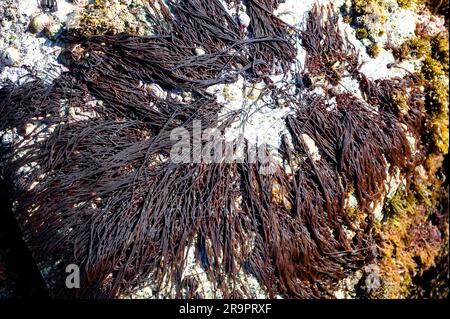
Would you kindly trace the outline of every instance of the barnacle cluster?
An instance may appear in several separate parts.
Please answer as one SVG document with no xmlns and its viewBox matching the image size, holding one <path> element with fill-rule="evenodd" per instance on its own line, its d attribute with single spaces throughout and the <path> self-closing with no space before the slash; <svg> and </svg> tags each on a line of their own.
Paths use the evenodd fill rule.
<svg viewBox="0 0 450 319">
<path fill-rule="evenodd" d="M 142 35 L 149 34 L 151 27 L 150 22 L 146 20 L 146 11 L 145 1 L 108 0 L 95 0 L 87 5 L 74 16 L 70 28 L 78 34 L 87 35 L 114 34 L 133 34 Z"/>
<path fill-rule="evenodd" d="M 356 37 L 360 40 L 367 39 L 367 52 L 371 58 L 376 58 L 379 54 L 381 49 L 377 39 L 385 33 L 385 25 L 387 17 L 386 14 L 384 0 L 352 0 L 351 3 L 347 3 L 347 5 L 343 7 L 344 11 L 344 21 L 352 24 L 356 30 Z"/>
<path fill-rule="evenodd" d="M 386 16 L 385 9 L 381 0 L 352 0 L 351 13 L 353 17 L 353 23 L 366 31 L 368 37 L 373 40 L 380 36 L 384 33 L 384 27 L 386 20 Z"/>
</svg>

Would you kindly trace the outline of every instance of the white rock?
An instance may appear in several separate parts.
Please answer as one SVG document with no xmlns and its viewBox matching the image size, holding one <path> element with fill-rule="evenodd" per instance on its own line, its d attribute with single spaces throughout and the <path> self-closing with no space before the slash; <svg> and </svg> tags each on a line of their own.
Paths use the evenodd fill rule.
<svg viewBox="0 0 450 319">
<path fill-rule="evenodd" d="M 0 134 L 2 137 L 1 143 L 5 145 L 6 145 L 10 144 L 14 142 L 14 140 L 18 138 L 16 129 L 11 129 L 13 130 L 9 130 L 0 132 Z"/>
<path fill-rule="evenodd" d="M 198 56 L 202 56 L 206 54 L 205 50 L 202 48 L 199 47 L 195 49 L 195 54 Z"/>
<path fill-rule="evenodd" d="M 5 65 L 9 66 L 13 66 L 18 64 L 21 58 L 21 55 L 19 51 L 14 47 L 10 47 L 6 49 L 3 55 L 3 61 Z"/>
<path fill-rule="evenodd" d="M 298 23 L 299 21 L 298 17 L 292 12 L 283 12 L 279 14 L 278 17 L 280 19 L 284 22 L 289 25 L 294 25 Z"/>
<path fill-rule="evenodd" d="M 192 102 L 193 99 L 192 94 L 191 92 L 183 92 L 182 94 L 183 102 L 187 103 Z"/>
<path fill-rule="evenodd" d="M 238 17 L 240 25 L 246 28 L 250 25 L 250 21 L 251 21 L 250 17 L 244 12 L 240 12 Z"/>
<path fill-rule="evenodd" d="M 183 101 L 183 97 L 181 95 L 172 93 L 171 92 L 170 96 L 172 99 L 178 103 L 182 103 Z"/>
<path fill-rule="evenodd" d="M 234 101 L 241 100 L 243 96 L 242 88 L 236 85 L 232 84 L 227 84 L 229 85 L 225 85 L 223 89 L 223 94 L 224 98 L 228 101 Z"/>
<path fill-rule="evenodd" d="M 66 29 L 70 30 L 72 29 L 76 29 L 80 27 L 80 23 L 79 14 L 76 12 L 71 12 L 73 13 L 68 14 L 65 20 L 65 25 Z"/>
<path fill-rule="evenodd" d="M 306 134 L 302 134 L 303 139 L 310 153 L 311 157 L 314 161 L 320 161 L 321 157 L 319 150 L 316 144 L 312 138 L 308 135 Z"/>
<path fill-rule="evenodd" d="M 27 123 L 25 126 L 25 135 L 27 136 L 31 134 L 35 129 L 36 127 L 35 125 L 31 123 Z"/>
</svg>

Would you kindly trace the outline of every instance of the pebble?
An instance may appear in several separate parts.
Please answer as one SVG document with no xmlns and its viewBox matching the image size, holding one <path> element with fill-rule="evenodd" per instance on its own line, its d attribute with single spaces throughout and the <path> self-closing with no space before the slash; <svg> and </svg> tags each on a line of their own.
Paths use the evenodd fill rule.
<svg viewBox="0 0 450 319">
<path fill-rule="evenodd" d="M 57 23 L 50 23 L 45 29 L 45 34 L 51 39 L 55 39 L 61 27 L 61 25 Z"/>
<path fill-rule="evenodd" d="M 188 103 L 192 102 L 193 99 L 192 94 L 191 92 L 183 92 L 182 94 L 183 102 Z"/>
<path fill-rule="evenodd" d="M 4 19 L 1 22 L 2 27 L 6 28 L 4 29 L 9 29 L 12 25 L 12 21 Z"/>
<path fill-rule="evenodd" d="M 240 25 L 245 28 L 247 28 L 250 24 L 251 19 L 250 18 L 245 12 L 240 12 L 238 17 Z"/>
<path fill-rule="evenodd" d="M 198 56 L 202 56 L 206 54 L 205 50 L 202 48 L 199 47 L 195 49 L 195 54 Z"/>
<path fill-rule="evenodd" d="M 242 89 L 239 87 L 235 85 L 231 84 L 224 86 L 223 91 L 222 93 L 224 98 L 228 101 L 236 101 L 242 99 Z"/>
<path fill-rule="evenodd" d="M 154 94 L 155 96 L 159 98 L 164 99 L 166 98 L 167 94 L 158 84 L 153 83 L 151 84 L 147 84 L 146 86 L 147 92 Z"/>
</svg>

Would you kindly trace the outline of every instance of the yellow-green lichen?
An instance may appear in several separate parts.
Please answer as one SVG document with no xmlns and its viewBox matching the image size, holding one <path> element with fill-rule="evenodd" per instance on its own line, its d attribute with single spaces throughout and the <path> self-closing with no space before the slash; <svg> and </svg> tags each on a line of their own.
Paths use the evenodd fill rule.
<svg viewBox="0 0 450 319">
<path fill-rule="evenodd" d="M 449 149 L 449 139 L 448 118 L 448 114 L 447 117 L 439 117 L 433 118 L 429 121 L 429 125 L 432 136 L 431 136 L 433 151 L 439 153 L 443 154 L 447 154 Z"/>
<path fill-rule="evenodd" d="M 345 15 L 343 18 L 344 23 L 349 24 L 352 22 L 352 17 L 349 15 Z"/>
<path fill-rule="evenodd" d="M 449 133 L 448 120 L 449 110 L 448 106 L 449 98 L 448 89 L 449 91 L 448 74 L 448 39 L 442 35 L 438 35 L 429 40 L 431 49 L 428 55 L 424 59 L 421 74 L 426 84 L 426 97 L 425 104 L 428 115 L 427 122 L 430 144 L 430 151 L 435 153 L 444 154 L 448 154 L 449 142 Z"/>
<path fill-rule="evenodd" d="M 438 78 L 430 82 L 430 85 L 426 93 L 426 107 L 432 117 L 440 116 L 448 110 L 448 97 L 449 99 L 448 92 L 449 88 L 448 81 L 445 80 L 445 78 Z"/>
<path fill-rule="evenodd" d="M 358 15 L 362 15 L 366 13 L 366 8 L 367 10 L 368 5 L 375 1 L 371 0 L 352 0 L 352 10 Z"/>
<path fill-rule="evenodd" d="M 445 248 L 448 241 L 448 213 L 444 213 L 448 205 L 448 187 L 445 183 L 443 162 L 448 153 L 449 143 L 448 112 L 448 62 L 448 34 L 428 35 L 420 34 L 406 41 L 400 47 L 392 49 L 397 60 L 416 59 L 422 64 L 421 71 L 417 74 L 421 81 L 417 84 L 425 89 L 425 125 L 421 133 L 422 147 L 425 157 L 412 176 L 408 177 L 408 183 L 400 187 L 395 196 L 387 201 L 384 208 L 385 222 L 376 222 L 373 230 L 377 239 L 378 249 L 378 263 L 382 280 L 381 287 L 371 292 L 369 297 L 382 298 L 401 298 L 412 297 L 420 291 L 415 283 L 422 275 L 433 267 L 436 261 L 448 258 L 448 252 Z M 391 97 L 394 108 L 405 114 L 409 109 L 406 97 L 401 94 L 394 93 Z M 448 294 L 448 289 L 442 292 L 441 297 Z"/>
<path fill-rule="evenodd" d="M 361 40 L 362 39 L 364 39 L 368 37 L 368 32 L 366 28 L 358 28 L 356 31 L 356 37 Z"/>
<path fill-rule="evenodd" d="M 449 93 L 448 95 L 449 85 L 448 79 L 449 61 L 448 35 L 441 33 L 436 35 L 430 36 L 423 35 L 414 37 L 406 41 L 399 47 L 393 49 L 394 56 L 400 60 L 411 58 L 418 58 L 422 63 L 421 71 L 417 75 L 422 81 L 425 91 L 425 105 L 427 113 L 426 121 L 427 129 L 427 137 L 429 144 L 429 151 L 433 153 L 447 154 L 449 145 L 448 112 Z"/>
<path fill-rule="evenodd" d="M 408 9 L 411 8 L 411 7 L 414 2 L 414 0 L 397 0 L 398 5 L 402 8 L 404 9 Z"/>
<path fill-rule="evenodd" d="M 400 61 L 404 60 L 409 58 L 411 52 L 409 47 L 408 42 L 405 42 L 398 47 L 392 49 L 392 52 L 395 58 Z"/>
<path fill-rule="evenodd" d="M 430 221 L 430 217 L 433 211 L 431 206 L 440 200 L 435 194 L 428 181 L 417 177 L 411 184 L 410 188 L 401 187 L 395 196 L 386 203 L 385 208 L 387 218 L 386 222 L 376 222 L 374 229 L 376 234 L 378 249 L 378 263 L 382 280 L 382 286 L 377 290 L 372 292 L 371 297 L 380 298 L 404 298 L 409 296 L 414 277 L 420 276 L 433 265 L 436 258 L 442 253 L 444 240 L 448 235 L 448 231 L 440 229 Z"/>
<path fill-rule="evenodd" d="M 381 51 L 380 45 L 373 43 L 367 47 L 367 51 L 368 55 L 372 58 L 377 58 L 379 55 Z"/>
<path fill-rule="evenodd" d="M 421 38 L 414 36 L 406 41 L 398 47 L 393 49 L 393 53 L 396 59 L 401 61 L 410 58 L 417 58 L 421 59 L 431 55 L 432 50 L 431 45 L 430 39 L 425 38 Z"/>
</svg>

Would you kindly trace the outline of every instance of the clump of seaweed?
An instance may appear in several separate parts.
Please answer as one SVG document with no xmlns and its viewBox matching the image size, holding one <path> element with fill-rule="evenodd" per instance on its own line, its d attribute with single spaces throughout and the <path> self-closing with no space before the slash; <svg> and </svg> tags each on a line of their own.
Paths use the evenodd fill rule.
<svg viewBox="0 0 450 319">
<path fill-rule="evenodd" d="M 123 35 L 76 35 L 69 37 L 66 57 L 71 69 L 50 84 L 33 78 L 21 85 L 13 84 L 0 90 L 0 132 L 19 131 L 19 137 L 1 151 L 5 163 L 4 176 L 13 183 L 17 217 L 41 269 L 52 269 L 46 276 L 54 294 L 70 297 L 116 297 L 131 291 L 151 279 L 159 292 L 168 281 L 178 296 L 201 296 L 196 278 L 183 278 L 183 266 L 187 261 L 187 252 L 193 244 L 196 259 L 215 289 L 225 298 L 252 297 L 240 275 L 241 271 L 256 278 L 269 297 L 312 298 L 331 297 L 342 280 L 376 259 L 376 238 L 372 233 L 375 221 L 373 206 L 382 202 L 388 191 L 386 180 L 395 170 L 410 175 L 422 153 L 414 155 L 402 123 L 418 138 L 422 132 L 423 93 L 418 87 L 419 79 L 412 75 L 401 78 L 372 81 L 359 72 L 358 54 L 347 38 L 339 31 L 338 16 L 331 7 L 315 6 L 308 15 L 304 31 L 288 33 L 288 26 L 273 16 L 278 0 L 247 0 L 250 38 L 246 38 L 241 27 L 219 1 L 184 0 L 171 3 L 171 11 L 159 0 L 160 13 L 152 15 L 155 34 L 151 36 Z M 270 75 L 287 69 L 294 60 L 297 38 L 307 52 L 305 69 L 298 72 L 297 95 L 279 89 L 269 93 L 291 102 L 296 112 L 285 119 L 288 130 L 278 151 L 281 160 L 273 174 L 262 174 L 260 163 L 251 162 L 249 158 L 237 163 L 175 163 L 168 159 L 175 142 L 169 138 L 173 128 L 193 126 L 196 119 L 205 127 L 226 128 L 236 117 L 232 112 L 219 122 L 218 114 L 223 107 L 205 89 L 211 85 L 232 82 L 240 74 L 251 82 L 268 81 Z M 438 241 L 433 226 L 422 223 L 421 228 L 411 227 L 414 237 L 429 236 L 431 248 L 415 240 L 416 253 L 427 266 L 433 258 Z M 345 74 L 357 80 L 362 90 L 362 98 L 328 89 L 338 84 Z M 80 265 L 82 289 L 68 290 L 65 286 L 65 265 L 73 263 Z M 190 101 L 179 101 L 170 94 L 157 94 L 155 87 L 192 94 Z M 319 160 L 311 155 L 305 135 L 316 144 L 321 156 Z M 315 93 L 313 80 L 323 76 L 324 95 Z M 358 207 L 351 209 L 346 204 L 350 192 L 355 195 Z M 73 114 L 75 109 L 86 116 L 76 122 Z"/>
<path fill-rule="evenodd" d="M 300 41 L 307 51 L 306 66 L 312 77 L 324 76 L 329 82 L 334 84 L 338 83 L 342 74 L 346 71 L 351 74 L 355 74 L 359 67 L 359 63 L 354 45 L 346 38 L 341 36 L 338 21 L 338 16 L 331 7 L 323 7 L 315 6 L 311 11 L 306 22 L 305 29 L 300 32 Z"/>
<path fill-rule="evenodd" d="M 449 145 L 448 120 L 448 67 L 449 63 L 448 34 L 442 33 L 434 35 L 429 35 L 421 34 L 406 41 L 399 48 L 393 48 L 394 56 L 400 61 L 405 59 L 412 58 L 419 59 L 422 63 L 421 71 L 417 75 L 421 80 L 421 84 L 424 88 L 425 92 L 425 107 L 428 114 L 426 129 L 428 133 L 430 148 L 435 150 L 438 153 L 447 154 Z"/>
<path fill-rule="evenodd" d="M 414 282 L 435 265 L 435 261 L 448 255 L 444 244 L 448 239 L 448 207 L 446 198 L 448 193 L 443 182 L 442 178 L 435 178 L 437 171 L 429 170 L 423 166 L 417 166 L 424 173 L 416 174 L 411 184 L 398 190 L 396 195 L 386 203 L 385 210 L 387 218 L 386 222 L 377 224 L 376 228 L 379 257 L 378 257 L 383 283 L 380 289 L 371 292 L 371 298 L 400 298 L 413 297 L 417 293 Z M 448 286 L 446 291 L 442 291 L 439 298 L 445 297 L 448 292 Z"/>
<path fill-rule="evenodd" d="M 449 8 L 449 1 L 447 0 L 421 0 L 420 2 L 424 3 L 430 11 L 434 14 L 439 14 L 445 17 L 446 21 L 446 25 L 448 26 Z"/>
<path fill-rule="evenodd" d="M 415 37 L 411 38 L 397 48 L 393 48 L 394 56 L 399 60 L 414 58 L 422 61 L 422 70 L 413 77 L 414 83 L 408 87 L 414 87 L 416 92 L 424 97 L 422 110 L 423 120 L 419 125 L 408 125 L 410 132 L 416 126 L 416 138 L 421 140 L 420 156 L 415 168 L 407 181 L 386 204 L 384 209 L 385 221 L 376 224 L 375 230 L 378 246 L 378 264 L 380 268 L 382 283 L 381 287 L 369 293 L 370 298 L 395 298 L 416 297 L 424 294 L 420 285 L 422 276 L 434 270 L 438 261 L 443 269 L 448 269 L 448 251 L 445 244 L 448 240 L 448 176 L 442 163 L 448 151 L 448 34 L 442 33 L 432 35 L 420 33 Z M 399 115 L 407 111 L 411 105 L 411 94 L 414 90 L 392 92 L 390 101 L 398 110 Z M 448 295 L 448 289 L 434 281 L 430 281 L 438 288 L 428 287 L 435 292 L 434 297 L 442 298 Z"/>
</svg>

